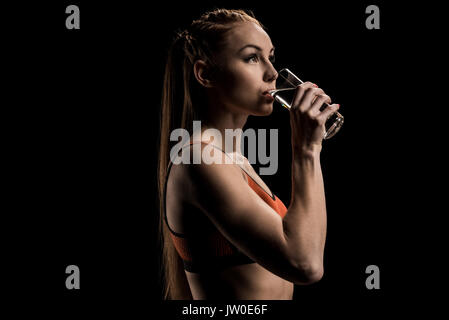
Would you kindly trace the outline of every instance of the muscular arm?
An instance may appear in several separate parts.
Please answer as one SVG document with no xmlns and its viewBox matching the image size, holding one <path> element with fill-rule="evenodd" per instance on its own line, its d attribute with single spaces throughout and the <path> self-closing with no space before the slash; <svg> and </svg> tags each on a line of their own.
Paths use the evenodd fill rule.
<svg viewBox="0 0 449 320">
<path fill-rule="evenodd" d="M 289 281 L 299 284 L 305 284 L 320 280 L 322 273 L 322 262 L 326 225 L 323 185 L 319 160 L 319 150 L 309 154 L 302 159 L 296 159 L 293 163 L 293 190 L 291 203 L 284 220 L 254 192 L 242 178 L 241 169 L 234 165 L 224 164 L 205 164 L 185 166 L 194 197 L 191 202 L 203 210 L 223 235 L 232 243 L 255 261 L 271 272 Z"/>
<path fill-rule="evenodd" d="M 310 151 L 293 156 L 292 167 L 292 190 L 291 201 L 288 213 L 283 220 L 283 227 L 284 235 L 291 249 L 290 253 L 297 264 L 297 268 L 302 269 L 313 282 L 322 278 L 323 272 L 323 259 L 326 236 L 326 232 L 327 222 L 324 186 L 319 156 L 321 150 L 321 146 L 314 146 Z"/>
</svg>

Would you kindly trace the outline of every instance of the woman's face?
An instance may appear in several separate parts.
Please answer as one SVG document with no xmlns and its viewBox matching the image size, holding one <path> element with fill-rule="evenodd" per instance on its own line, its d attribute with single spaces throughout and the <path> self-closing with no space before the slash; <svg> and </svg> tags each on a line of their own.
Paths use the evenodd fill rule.
<svg viewBox="0 0 449 320">
<path fill-rule="evenodd" d="M 226 35 L 224 48 L 219 53 L 217 57 L 217 62 L 220 67 L 220 71 L 217 76 L 213 91 L 212 99 L 219 105 L 223 105 L 231 110 L 229 111 L 253 115 L 267 115 L 271 113 L 273 108 L 273 99 L 267 92 L 275 88 L 275 82 L 277 73 L 272 64 L 274 61 L 274 48 L 268 35 L 261 27 L 254 23 L 250 22 L 243 22 L 235 24 L 231 30 Z"/>
</svg>

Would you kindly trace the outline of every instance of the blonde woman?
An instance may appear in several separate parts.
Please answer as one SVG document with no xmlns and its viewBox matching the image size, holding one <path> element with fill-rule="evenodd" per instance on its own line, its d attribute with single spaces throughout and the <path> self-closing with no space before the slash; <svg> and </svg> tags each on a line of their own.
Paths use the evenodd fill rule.
<svg viewBox="0 0 449 320">
<path fill-rule="evenodd" d="M 267 92 L 275 87 L 277 72 L 273 66 L 274 50 L 271 40 L 261 24 L 252 14 L 239 10 L 218 9 L 206 13 L 192 23 L 188 29 L 178 34 L 168 53 L 163 90 L 159 159 L 160 229 L 163 249 L 162 264 L 166 299 L 292 299 L 295 284 L 309 284 L 320 280 L 323 274 L 323 258 L 326 235 L 326 206 L 320 160 L 325 119 L 340 108 L 319 88 L 310 82 L 298 86 L 290 114 L 292 153 L 292 190 L 289 208 L 274 195 L 241 153 L 238 137 L 232 151 L 223 152 L 224 141 L 194 137 L 182 150 L 189 148 L 191 157 L 211 146 L 223 159 L 223 163 L 205 164 L 173 164 L 170 160 L 170 133 L 177 128 L 185 128 L 191 135 L 193 120 L 201 121 L 202 130 L 217 129 L 225 138 L 225 129 L 242 129 L 249 115 L 266 116 L 271 114 L 274 100 Z M 244 162 L 230 164 L 224 160 L 237 156 Z M 313 46 L 315 39 L 305 40 L 305 45 Z M 330 103 L 329 107 L 320 112 L 323 103 Z"/>
</svg>

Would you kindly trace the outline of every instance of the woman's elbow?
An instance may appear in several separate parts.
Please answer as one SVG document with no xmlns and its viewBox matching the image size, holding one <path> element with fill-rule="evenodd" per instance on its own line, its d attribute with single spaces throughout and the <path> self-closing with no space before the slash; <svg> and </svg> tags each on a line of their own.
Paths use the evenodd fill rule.
<svg viewBox="0 0 449 320">
<path fill-rule="evenodd" d="M 305 284 L 312 284 L 317 282 L 321 280 L 324 274 L 324 270 L 323 266 L 316 266 L 318 267 L 313 267 L 305 271 L 305 276 L 307 280 L 307 283 Z"/>
<path fill-rule="evenodd" d="M 295 279 L 294 283 L 300 285 L 307 285 L 315 283 L 321 280 L 324 274 L 324 268 L 322 263 L 303 263 L 297 265 L 295 269 L 297 270 L 297 275 Z"/>
</svg>

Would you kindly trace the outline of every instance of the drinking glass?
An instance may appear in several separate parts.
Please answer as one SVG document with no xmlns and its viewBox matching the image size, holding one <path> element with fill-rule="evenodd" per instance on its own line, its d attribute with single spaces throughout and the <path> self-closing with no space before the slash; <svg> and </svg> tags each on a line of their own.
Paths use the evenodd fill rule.
<svg viewBox="0 0 449 320">
<path fill-rule="evenodd" d="M 299 78 L 288 69 L 286 68 L 279 71 L 279 75 L 276 81 L 276 90 L 269 91 L 270 95 L 274 97 L 276 101 L 286 108 L 291 110 L 291 103 L 293 100 L 296 88 L 303 83 Z M 335 112 L 328 118 L 325 124 L 325 128 L 324 139 L 328 139 L 334 136 L 340 129 L 344 122 L 344 118 L 339 112 Z M 329 105 L 326 103 L 324 103 L 320 110 L 321 111 L 325 109 Z"/>
</svg>

